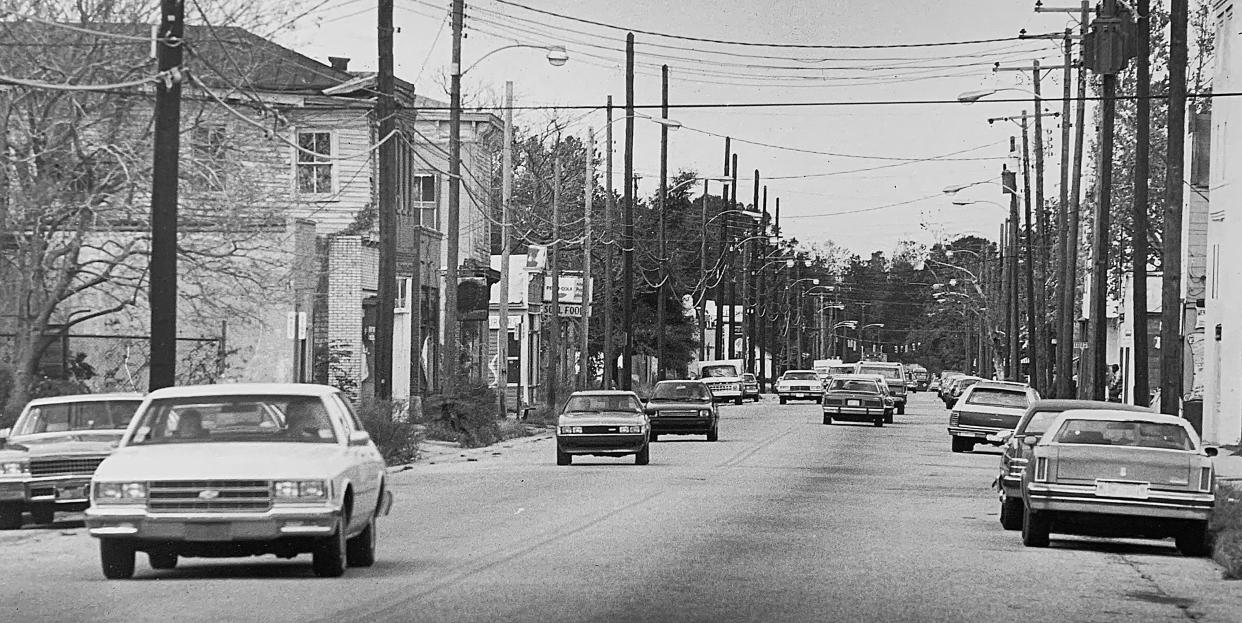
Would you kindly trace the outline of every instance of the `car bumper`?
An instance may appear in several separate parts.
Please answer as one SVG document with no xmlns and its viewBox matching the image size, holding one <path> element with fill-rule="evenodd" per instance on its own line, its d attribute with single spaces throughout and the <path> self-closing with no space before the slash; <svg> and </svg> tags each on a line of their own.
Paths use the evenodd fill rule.
<svg viewBox="0 0 1242 623">
<path fill-rule="evenodd" d="M 961 437 L 974 438 L 979 442 L 988 443 L 994 445 L 1002 445 L 1004 442 L 997 437 L 997 433 L 1010 430 L 1010 429 L 983 427 L 967 426 L 949 426 L 947 430 L 952 437 Z"/>
<path fill-rule="evenodd" d="M 291 505 L 287 507 L 278 506 L 263 512 L 245 513 L 151 513 L 140 507 L 124 507 L 112 508 L 93 506 L 86 511 L 85 523 L 89 533 L 96 537 L 121 538 L 168 541 L 201 541 L 205 542 L 228 541 L 266 540 L 294 536 L 329 536 L 336 530 L 340 509 L 321 505 Z M 384 513 L 391 504 L 391 498 L 387 498 L 383 506 Z"/>
<path fill-rule="evenodd" d="M 796 399 L 819 400 L 822 395 L 821 393 L 812 391 L 777 390 L 777 395 L 782 398 L 791 399 Z"/>
<path fill-rule="evenodd" d="M 828 406 L 823 408 L 823 414 L 832 416 L 835 419 L 847 420 L 870 421 L 882 417 L 886 414 L 887 409 L 882 407 L 856 407 L 834 406 Z"/>
<path fill-rule="evenodd" d="M 683 433 L 708 433 L 714 425 L 712 418 L 696 417 L 678 417 L 656 418 L 650 418 L 651 433 L 666 433 L 670 434 Z"/>
<path fill-rule="evenodd" d="M 1214 505 L 1214 495 L 1210 493 L 1152 491 L 1147 499 L 1134 499 L 1096 496 L 1094 485 L 1060 485 L 1040 483 L 1028 483 L 1026 490 L 1025 500 L 1032 510 L 1122 515 L 1167 519 L 1208 520 Z"/>
<path fill-rule="evenodd" d="M 562 452 L 570 454 L 599 454 L 610 455 L 633 454 L 638 452 L 649 442 L 646 434 L 636 435 L 632 434 L 576 435 L 558 435 L 557 440 L 558 449 Z"/>
<path fill-rule="evenodd" d="M 66 506 L 85 505 L 89 503 L 89 486 L 91 475 L 82 475 L 36 478 L 20 481 L 0 482 L 0 503 L 51 504 Z"/>
</svg>

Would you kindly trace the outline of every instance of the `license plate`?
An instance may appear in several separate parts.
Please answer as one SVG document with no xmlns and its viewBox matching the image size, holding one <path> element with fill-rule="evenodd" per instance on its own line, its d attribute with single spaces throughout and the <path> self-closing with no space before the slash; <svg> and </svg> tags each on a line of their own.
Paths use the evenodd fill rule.
<svg viewBox="0 0 1242 623">
<path fill-rule="evenodd" d="M 801 398 L 805 397 L 807 395 L 803 393 L 796 393 L 795 392 L 794 397 Z"/>
<path fill-rule="evenodd" d="M 861 401 L 859 400 L 854 400 L 850 399 L 852 400 L 847 400 L 847 406 L 856 407 L 862 406 L 861 405 Z"/>
<path fill-rule="evenodd" d="M 215 523 L 192 523 L 186 525 L 185 538 L 190 541 L 225 541 L 230 540 L 231 536 L 230 526 L 228 523 L 219 522 Z"/>
<path fill-rule="evenodd" d="M 1095 496 L 1146 500 L 1149 496 L 1148 484 L 1144 483 L 1134 483 L 1103 481 L 1096 481 Z"/>
<path fill-rule="evenodd" d="M 56 499 L 82 499 L 86 497 L 86 486 L 72 486 L 57 489 L 56 494 Z"/>
</svg>

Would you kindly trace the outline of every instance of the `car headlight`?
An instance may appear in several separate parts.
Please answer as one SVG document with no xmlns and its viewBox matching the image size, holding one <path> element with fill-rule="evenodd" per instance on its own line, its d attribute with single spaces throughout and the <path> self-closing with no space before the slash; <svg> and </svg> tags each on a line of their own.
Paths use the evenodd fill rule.
<svg viewBox="0 0 1242 623">
<path fill-rule="evenodd" d="M 295 480 L 291 481 L 274 481 L 273 486 L 274 497 L 280 500 L 319 501 L 327 499 L 328 495 L 328 486 L 325 480 Z"/>
<path fill-rule="evenodd" d="M 704 409 L 700 410 L 700 416 L 703 417 L 710 417 L 711 413 L 712 412 L 708 409 Z"/>
<path fill-rule="evenodd" d="M 93 501 L 103 503 L 128 503 L 145 501 L 147 497 L 147 485 L 142 482 L 96 482 L 93 486 L 93 492 L 92 497 Z"/>
<path fill-rule="evenodd" d="M 582 434 L 584 429 L 580 426 L 560 426 L 558 431 L 562 434 Z"/>
<path fill-rule="evenodd" d="M 0 476 L 21 476 L 30 475 L 29 462 L 24 460 L 17 461 L 7 461 L 0 464 Z"/>
</svg>

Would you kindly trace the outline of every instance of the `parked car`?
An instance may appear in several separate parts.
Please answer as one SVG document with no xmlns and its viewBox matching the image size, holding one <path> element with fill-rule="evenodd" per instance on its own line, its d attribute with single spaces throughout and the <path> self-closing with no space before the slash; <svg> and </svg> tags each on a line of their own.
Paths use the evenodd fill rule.
<svg viewBox="0 0 1242 623">
<path fill-rule="evenodd" d="M 963 372 L 952 370 L 943 370 L 938 377 L 938 385 L 937 394 L 942 401 L 946 401 L 949 389 L 953 380 L 958 377 L 967 376 Z M 952 405 L 950 403 L 947 407 Z"/>
<path fill-rule="evenodd" d="M 1209 554 L 1208 522 L 1214 506 L 1214 473 L 1211 458 L 1217 449 L 1203 447 L 1197 434 L 1185 419 L 1149 412 L 1114 410 L 1068 410 L 1055 417 L 1042 437 L 1027 436 L 1022 442 L 1033 447 L 1033 467 L 1023 473 L 1023 502 L 1022 541 L 1028 547 L 1047 547 L 1051 533 L 1116 537 L 1175 538 L 1177 549 L 1189 557 Z"/>
<path fill-rule="evenodd" d="M 273 554 L 286 559 L 311 552 L 313 573 L 326 577 L 342 576 L 347 566 L 370 567 L 376 559 L 376 521 L 388 512 L 393 500 L 385 482 L 386 464 L 348 401 L 337 389 L 323 385 L 282 383 L 185 386 L 155 390 L 146 397 L 121 440 L 119 448 L 98 467 L 91 481 L 91 505 L 85 519 L 89 533 L 99 540 L 103 576 L 112 579 L 130 578 L 135 571 L 135 552 L 145 552 L 153 569 L 174 569 L 180 557 L 231 557 Z"/>
<path fill-rule="evenodd" d="M 649 459 L 650 422 L 637 395 L 630 391 L 608 390 L 574 392 L 559 415 L 556 433 L 557 465 L 570 465 L 574 455 L 588 455 L 618 457 L 633 454 L 637 465 L 648 465 Z"/>
<path fill-rule="evenodd" d="M 788 370 L 778 379 L 776 391 L 780 404 L 784 405 L 790 400 L 809 400 L 817 402 L 822 398 L 823 385 L 818 376 L 813 370 Z"/>
<path fill-rule="evenodd" d="M 56 511 L 77 512 L 89 507 L 89 482 L 96 468 L 114 449 L 143 399 L 140 393 L 115 393 L 62 396 L 34 399 L 26 405 L 11 429 L 0 430 L 0 530 L 18 529 L 25 523 L 23 513 L 28 511 L 34 524 L 52 524 Z"/>
<path fill-rule="evenodd" d="M 758 380 L 755 374 L 751 373 L 744 373 L 742 377 L 742 393 L 743 399 L 750 398 L 755 402 L 759 401 L 761 397 L 761 388 Z"/>
<path fill-rule="evenodd" d="M 970 452 L 977 443 L 1004 444 L 1003 438 L 999 433 L 1012 431 L 1026 410 L 1039 396 L 1035 390 L 1026 384 L 1002 381 L 979 381 L 966 389 L 953 407 L 949 421 L 948 431 L 951 437 L 951 448 L 953 452 Z"/>
<path fill-rule="evenodd" d="M 979 377 L 965 375 L 961 375 L 953 378 L 948 386 L 947 390 L 942 391 L 942 398 L 947 409 L 952 409 L 965 390 L 975 383 L 985 380 Z"/>
<path fill-rule="evenodd" d="M 824 425 L 832 424 L 834 420 L 871 422 L 875 427 L 882 427 L 890 412 L 880 380 L 868 376 L 846 375 L 838 375 L 829 380 L 821 401 Z"/>
<path fill-rule="evenodd" d="M 718 441 L 718 412 L 711 391 L 705 383 L 697 380 L 659 381 L 654 388 L 645 408 L 650 424 L 649 441 L 657 441 L 660 434 L 705 434 L 708 441 Z"/>
<path fill-rule="evenodd" d="M 879 374 L 884 376 L 895 401 L 896 414 L 904 414 L 907 400 L 907 385 L 905 368 L 903 364 L 895 362 L 862 361 L 857 363 L 855 373 L 860 374 Z"/>
<path fill-rule="evenodd" d="M 1006 437 L 1000 462 L 1000 472 L 996 482 L 1000 500 L 1000 522 L 1006 530 L 1020 530 L 1023 510 L 1022 493 L 1022 476 L 1029 463 L 1032 447 L 1023 442 L 1026 437 L 1040 438 L 1047 430 L 1048 426 L 1061 412 L 1072 409 L 1106 409 L 1147 412 L 1149 409 L 1132 405 L 1088 400 L 1053 399 L 1040 399 L 1031 404 L 1019 420 L 1012 434 Z"/>
</svg>

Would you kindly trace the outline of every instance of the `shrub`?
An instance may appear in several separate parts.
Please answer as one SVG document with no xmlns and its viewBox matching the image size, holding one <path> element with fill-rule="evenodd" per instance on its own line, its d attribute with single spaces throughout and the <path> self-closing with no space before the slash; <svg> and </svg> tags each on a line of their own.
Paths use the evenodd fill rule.
<svg viewBox="0 0 1242 623">
<path fill-rule="evenodd" d="M 421 423 L 425 424 L 428 438 L 456 442 L 464 448 L 472 448 L 490 445 L 501 440 L 501 434 L 495 414 L 496 396 L 493 390 L 480 381 L 464 377 L 459 377 L 445 383 L 446 392 L 429 396 L 424 405 Z"/>
<path fill-rule="evenodd" d="M 1216 495 L 1216 503 L 1210 523 L 1210 528 L 1214 535 L 1213 559 L 1223 567 L 1225 577 L 1231 579 L 1242 579 L 1242 488 L 1229 484 L 1218 484 Z"/>
<path fill-rule="evenodd" d="M 404 417 L 404 411 L 401 405 L 388 401 L 373 400 L 365 402 L 360 410 L 359 415 L 366 430 L 388 464 L 393 465 L 411 463 L 419 457 L 419 444 L 421 437 L 418 426 Z"/>
</svg>

